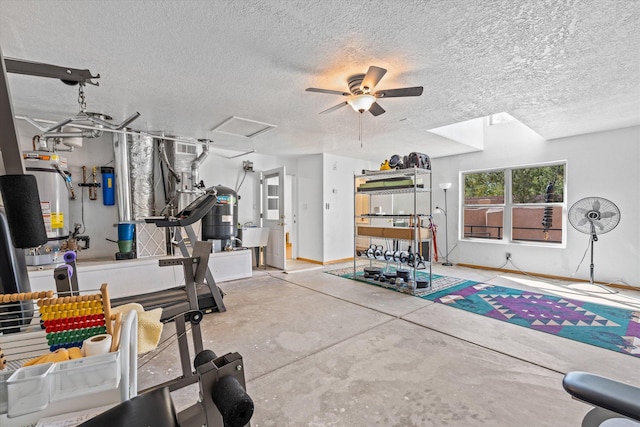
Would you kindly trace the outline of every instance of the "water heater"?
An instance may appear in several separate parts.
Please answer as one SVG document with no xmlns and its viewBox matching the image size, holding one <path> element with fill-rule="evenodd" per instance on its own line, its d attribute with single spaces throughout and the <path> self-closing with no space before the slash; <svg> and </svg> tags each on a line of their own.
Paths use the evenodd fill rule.
<svg viewBox="0 0 640 427">
<path fill-rule="evenodd" d="M 231 239 L 237 236 L 238 211 L 237 198 L 236 192 L 230 188 L 222 186 L 216 186 L 217 196 L 217 202 L 206 215 L 202 218 L 202 240 L 226 240 Z"/>
<path fill-rule="evenodd" d="M 57 254 L 60 244 L 69 237 L 69 193 L 67 188 L 68 170 L 66 160 L 54 153 L 46 152 L 25 152 L 23 156 L 26 173 L 35 176 L 38 190 L 45 227 L 49 241 L 40 248 L 39 254 L 27 253 L 26 259 L 27 265 L 38 265 L 56 262 Z"/>
</svg>

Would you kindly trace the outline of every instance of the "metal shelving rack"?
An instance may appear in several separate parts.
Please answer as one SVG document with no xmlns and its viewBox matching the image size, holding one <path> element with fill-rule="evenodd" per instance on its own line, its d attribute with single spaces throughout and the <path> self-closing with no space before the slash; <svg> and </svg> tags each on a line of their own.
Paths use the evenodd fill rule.
<svg viewBox="0 0 640 427">
<path fill-rule="evenodd" d="M 387 273 L 392 265 L 397 269 L 406 265 L 410 271 L 410 281 L 382 281 L 378 278 L 370 277 L 366 280 L 379 285 L 415 295 L 431 288 L 432 278 L 432 240 L 430 231 L 425 233 L 425 225 L 431 217 L 432 207 L 432 177 L 430 169 L 413 168 L 382 171 L 365 171 L 361 174 L 354 174 L 354 278 L 359 271 L 358 260 L 367 259 L 369 267 L 384 266 L 383 270 Z M 408 213 L 377 214 L 372 212 L 372 200 L 369 196 L 368 206 L 369 212 L 358 214 L 357 199 L 358 194 L 390 196 L 408 194 L 412 194 L 412 211 Z M 403 230 L 394 227 L 375 227 L 359 228 L 358 219 L 379 219 L 386 218 L 394 221 L 409 219 L 409 229 Z M 389 248 L 389 241 L 409 241 L 414 253 L 395 250 L 391 253 L 387 250 L 372 250 L 372 240 L 384 240 Z M 369 237 L 370 246 L 365 253 L 358 250 L 358 237 Z M 427 285 L 422 288 L 418 288 L 417 270 L 425 270 Z M 360 181 L 368 183 L 380 181 L 382 187 L 358 187 Z M 422 193 L 426 193 L 427 202 L 420 203 L 417 197 Z M 396 237 L 401 232 L 406 232 L 406 236 Z M 399 185 L 393 185 L 393 179 L 398 180 Z M 381 232 L 384 236 L 370 235 Z M 423 243 L 427 243 L 426 255 Z M 384 237 L 388 233 L 392 237 Z M 364 270 L 361 263 L 360 270 Z"/>
</svg>

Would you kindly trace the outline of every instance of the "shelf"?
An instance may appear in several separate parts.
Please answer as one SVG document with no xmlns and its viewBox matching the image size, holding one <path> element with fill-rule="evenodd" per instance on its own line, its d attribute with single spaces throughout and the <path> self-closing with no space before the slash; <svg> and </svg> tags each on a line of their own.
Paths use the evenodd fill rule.
<svg viewBox="0 0 640 427">
<path fill-rule="evenodd" d="M 399 268 L 408 271 L 408 276 L 394 278 L 393 283 L 364 277 L 368 282 L 400 291 L 415 294 L 430 286 L 432 275 L 431 253 L 433 249 L 431 229 L 423 226 L 424 218 L 430 218 L 432 210 L 432 179 L 431 170 L 413 167 L 409 169 L 402 169 L 379 171 L 363 171 L 363 175 L 354 175 L 354 278 L 358 272 L 357 259 L 361 260 L 364 253 L 370 267 L 382 263 L 384 272 Z M 409 213 L 395 214 L 375 214 L 372 206 L 374 202 L 386 206 L 390 212 L 398 212 L 403 210 Z M 379 195 L 391 197 L 377 200 L 371 197 L 356 197 L 359 195 Z M 376 223 L 374 219 L 383 219 L 377 224 L 384 226 L 368 225 L 360 225 L 364 223 Z M 392 226 L 397 223 L 405 225 L 410 221 L 415 224 L 411 226 Z M 393 195 L 413 195 L 413 197 L 400 197 L 394 200 Z M 417 279 L 418 274 L 423 278 L 420 289 Z M 393 241 L 393 256 L 391 256 L 390 241 Z M 368 241 L 368 248 L 363 249 L 364 241 Z M 387 250 L 383 248 L 382 241 L 386 242 Z M 417 194 L 427 194 L 419 199 Z M 383 211 L 382 206 L 377 211 Z"/>
<path fill-rule="evenodd" d="M 354 176 L 357 178 L 374 178 L 378 177 L 383 178 L 404 177 L 416 175 L 427 175 L 431 173 L 431 170 L 427 169 L 417 168 L 413 168 L 409 169 L 397 169 L 393 170 L 371 171 L 363 171 L 363 174 Z"/>
<path fill-rule="evenodd" d="M 363 214 L 356 217 L 359 218 L 406 218 L 417 217 L 424 218 L 432 216 L 429 214 Z"/>
<path fill-rule="evenodd" d="M 426 188 L 410 186 L 410 187 L 395 188 L 389 187 L 382 189 L 358 189 L 357 192 L 358 194 L 379 195 L 404 194 L 411 194 L 415 192 L 418 193 L 422 193 L 431 192 L 430 188 Z"/>
<path fill-rule="evenodd" d="M 365 178 L 366 182 L 360 185 L 356 190 L 357 194 L 380 195 L 421 193 L 431 191 L 430 184 L 430 178 L 431 171 L 426 169 L 413 168 L 411 169 L 401 169 L 381 171 L 363 171 L 364 175 L 355 175 L 356 180 Z"/>
<path fill-rule="evenodd" d="M 381 238 L 405 240 L 416 241 L 427 241 L 431 239 L 431 230 L 427 228 L 407 227 L 386 227 L 364 226 L 357 226 L 357 235 L 365 237 L 377 237 Z"/>
</svg>

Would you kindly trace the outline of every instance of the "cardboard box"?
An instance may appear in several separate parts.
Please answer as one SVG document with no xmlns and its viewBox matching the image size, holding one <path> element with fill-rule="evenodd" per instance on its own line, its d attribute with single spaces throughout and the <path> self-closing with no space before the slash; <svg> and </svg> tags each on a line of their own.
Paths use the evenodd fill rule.
<svg viewBox="0 0 640 427">
<path fill-rule="evenodd" d="M 357 226 L 357 234 L 360 236 L 377 237 L 382 238 L 406 240 L 414 240 L 414 233 L 418 233 L 417 236 L 419 240 L 426 240 L 431 238 L 431 231 L 427 228 L 419 228 L 419 233 L 417 228 L 409 227 L 383 227 L 361 226 Z"/>
</svg>

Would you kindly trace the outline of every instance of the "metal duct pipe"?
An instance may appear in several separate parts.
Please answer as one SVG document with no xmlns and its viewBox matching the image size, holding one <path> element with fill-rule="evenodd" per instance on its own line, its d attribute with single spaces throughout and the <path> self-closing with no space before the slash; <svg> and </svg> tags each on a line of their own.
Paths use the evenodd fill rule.
<svg viewBox="0 0 640 427">
<path fill-rule="evenodd" d="M 132 199 L 132 214 L 134 219 L 143 219 L 154 215 L 154 199 L 153 176 L 154 145 L 153 136 L 146 134 L 141 134 L 137 136 L 129 136 L 129 147 L 128 145 Z"/>
<path fill-rule="evenodd" d="M 130 222 L 132 219 L 131 196 L 131 192 L 129 176 L 128 155 L 128 142 L 126 134 L 114 133 L 113 135 L 115 172 L 116 194 L 117 201 L 119 222 Z"/>
<path fill-rule="evenodd" d="M 199 174 L 198 169 L 203 161 L 208 157 L 209 151 L 209 144 L 210 140 L 201 140 L 202 144 L 202 152 L 191 164 L 191 176 L 192 188 L 196 189 L 199 182 Z"/>
</svg>

